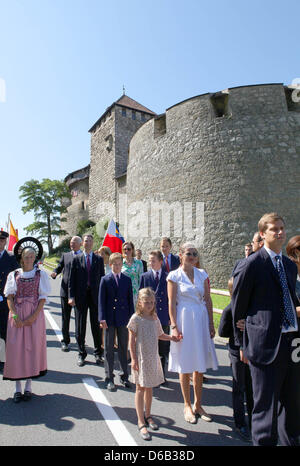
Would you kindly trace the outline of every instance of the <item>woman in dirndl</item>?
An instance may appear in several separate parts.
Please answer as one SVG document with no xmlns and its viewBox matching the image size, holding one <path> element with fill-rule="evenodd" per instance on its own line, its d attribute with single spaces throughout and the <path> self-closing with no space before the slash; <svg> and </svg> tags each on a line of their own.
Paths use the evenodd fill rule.
<svg viewBox="0 0 300 466">
<path fill-rule="evenodd" d="M 51 291 L 50 282 L 47 273 L 39 269 L 35 264 L 38 259 L 36 250 L 32 247 L 19 248 L 17 242 L 15 255 L 22 266 L 8 275 L 4 293 L 7 298 L 9 310 L 6 345 L 6 360 L 3 373 L 3 380 L 12 380 L 16 382 L 16 386 L 13 401 L 18 404 L 21 400 L 30 401 L 32 394 L 31 379 L 45 375 L 47 371 L 46 342 L 46 329 L 43 308 Z M 22 379 L 26 381 L 23 396 L 21 385 Z"/>
</svg>

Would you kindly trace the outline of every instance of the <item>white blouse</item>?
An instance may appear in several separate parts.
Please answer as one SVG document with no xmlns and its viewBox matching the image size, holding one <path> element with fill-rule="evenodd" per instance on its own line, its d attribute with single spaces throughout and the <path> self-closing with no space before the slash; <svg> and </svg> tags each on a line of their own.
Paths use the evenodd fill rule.
<svg viewBox="0 0 300 466">
<path fill-rule="evenodd" d="M 7 298 L 8 295 L 15 295 L 17 290 L 17 285 L 15 279 L 15 272 L 18 271 L 21 277 L 25 279 L 34 277 L 37 269 L 35 268 L 29 272 L 25 272 L 20 268 L 16 270 L 9 273 L 4 290 L 4 294 Z M 46 303 L 50 302 L 47 298 L 51 291 L 50 279 L 49 279 L 48 275 L 45 271 L 41 270 L 40 271 L 39 294 L 39 299 L 46 299 Z"/>
</svg>

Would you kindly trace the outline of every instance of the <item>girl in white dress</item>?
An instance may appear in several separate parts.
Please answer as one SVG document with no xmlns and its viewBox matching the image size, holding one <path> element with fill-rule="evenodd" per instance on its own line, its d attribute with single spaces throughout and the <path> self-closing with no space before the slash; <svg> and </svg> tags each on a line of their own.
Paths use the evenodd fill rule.
<svg viewBox="0 0 300 466">
<path fill-rule="evenodd" d="M 136 387 L 135 404 L 137 413 L 139 430 L 141 435 L 144 440 L 150 440 L 150 435 L 147 429 L 148 425 L 154 430 L 158 429 L 151 416 L 152 392 L 152 388 L 157 386 L 164 382 L 164 377 L 158 350 L 158 340 L 178 341 L 177 337 L 171 336 L 164 333 L 160 322 L 156 313 L 156 301 L 154 292 L 150 287 L 139 290 L 136 312 L 131 318 L 128 324 L 129 334 L 129 345 L 131 357 L 132 377 Z"/>
<path fill-rule="evenodd" d="M 203 374 L 209 368 L 217 369 L 217 359 L 213 341 L 215 334 L 212 305 L 208 282 L 208 276 L 205 271 L 195 267 L 198 257 L 198 251 L 192 244 L 186 243 L 180 249 L 181 266 L 177 270 L 170 272 L 167 278 L 168 282 L 168 288 L 169 310 L 172 336 L 183 337 L 181 341 L 175 344 L 171 343 L 169 358 L 169 371 L 178 372 L 184 401 L 184 416 L 186 421 L 190 423 L 197 423 L 197 416 L 206 421 L 212 421 L 211 416 L 206 413 L 201 405 Z M 190 395 L 190 373 L 193 373 L 194 399 L 194 406 L 192 410 Z"/>
</svg>

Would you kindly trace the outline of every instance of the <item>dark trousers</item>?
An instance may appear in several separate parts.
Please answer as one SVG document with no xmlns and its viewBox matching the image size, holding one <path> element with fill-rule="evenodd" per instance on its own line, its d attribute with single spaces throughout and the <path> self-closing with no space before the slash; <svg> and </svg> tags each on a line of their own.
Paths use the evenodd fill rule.
<svg viewBox="0 0 300 466">
<path fill-rule="evenodd" d="M 4 298 L 4 302 L 0 303 L 0 338 L 1 338 L 5 341 L 6 341 L 7 325 L 8 321 L 8 317 L 9 311 L 8 306 L 6 300 L 6 298 Z"/>
<path fill-rule="evenodd" d="M 161 361 L 162 366 L 164 375 L 165 377 L 166 365 L 169 353 L 170 347 L 170 342 L 168 341 L 159 340 L 158 343 L 158 348 L 159 354 Z M 162 324 L 162 328 L 164 332 L 164 333 L 169 334 L 169 326 L 163 326 Z"/>
<path fill-rule="evenodd" d="M 126 326 L 114 327 L 116 326 L 110 326 L 105 330 L 104 339 L 104 349 L 105 361 L 104 365 L 105 369 L 106 379 L 107 380 L 113 381 L 114 375 L 114 348 L 115 330 L 117 334 L 118 344 L 118 357 L 122 372 L 121 371 L 120 377 L 124 380 L 128 380 L 128 363 L 127 359 L 128 341 L 128 330 Z"/>
<path fill-rule="evenodd" d="M 84 359 L 87 355 L 85 347 L 86 326 L 87 320 L 87 314 L 89 308 L 90 323 L 94 344 L 94 356 L 102 356 L 103 351 L 101 347 L 102 337 L 102 330 L 99 325 L 98 318 L 98 306 L 94 302 L 90 291 L 87 290 L 85 302 L 77 305 L 75 299 L 75 334 L 77 343 L 78 345 L 79 353 Z"/>
<path fill-rule="evenodd" d="M 299 365 L 294 365 L 292 358 L 292 351 L 295 349 L 291 345 L 293 338 L 298 337 L 298 334 L 282 334 L 279 349 L 276 358 L 271 364 L 265 365 L 250 363 L 250 367 L 252 379 L 253 389 L 254 406 L 252 416 L 252 439 L 254 445 L 277 445 L 278 437 L 282 445 L 287 445 L 290 438 L 297 438 L 300 434 L 299 390 L 294 388 L 298 381 Z M 287 420 L 292 416 L 294 422 L 292 426 Z M 280 416 L 279 407 L 284 415 Z"/>
<path fill-rule="evenodd" d="M 230 352 L 229 355 L 231 361 L 232 373 L 232 398 L 233 414 L 236 427 L 240 428 L 241 427 L 246 426 L 245 414 L 244 401 L 246 396 L 246 403 L 248 418 L 249 429 L 251 429 L 251 421 L 253 405 L 253 397 L 251 375 L 250 371 L 249 366 L 241 361 L 239 355 L 236 355 Z"/>
<path fill-rule="evenodd" d="M 70 343 L 70 336 L 69 332 L 70 320 L 72 308 L 73 307 L 68 304 L 68 298 L 66 297 L 61 297 L 62 318 L 62 338 L 61 342 L 63 342 L 67 345 L 71 344 Z"/>
</svg>

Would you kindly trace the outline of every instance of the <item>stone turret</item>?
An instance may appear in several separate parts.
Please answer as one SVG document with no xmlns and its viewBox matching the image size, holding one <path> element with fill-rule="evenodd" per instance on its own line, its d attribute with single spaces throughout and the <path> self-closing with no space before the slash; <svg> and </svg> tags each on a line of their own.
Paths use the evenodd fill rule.
<svg viewBox="0 0 300 466">
<path fill-rule="evenodd" d="M 67 213 L 62 216 L 68 220 L 61 223 L 61 227 L 67 231 L 70 236 L 77 234 L 77 221 L 89 219 L 89 179 L 90 165 L 66 175 L 64 180 L 69 188 L 72 197 L 64 202 L 64 203 L 67 208 Z"/>
<path fill-rule="evenodd" d="M 142 224 L 147 226 L 142 235 L 138 217 L 136 222 L 138 235 L 134 238 L 134 229 L 129 230 L 127 237 L 146 252 L 159 244 L 159 238 L 163 235 L 172 236 L 175 251 L 182 241 L 191 240 L 201 249 L 202 264 L 210 275 L 212 283 L 226 287 L 233 265 L 238 258 L 243 257 L 243 246 L 251 240 L 259 219 L 265 212 L 278 211 L 286 220 L 288 237 L 299 234 L 300 224 L 299 197 L 300 175 L 300 103 L 291 99 L 291 89 L 280 84 L 267 84 L 227 89 L 221 92 L 193 97 L 166 110 L 165 114 L 157 116 L 140 128 L 131 140 L 129 162 L 127 172 L 127 205 L 144 206 L 143 216 L 140 209 L 131 208 L 131 225 L 135 221 L 134 216 L 143 218 Z M 169 219 L 169 225 L 162 225 L 165 218 Z"/>
</svg>

